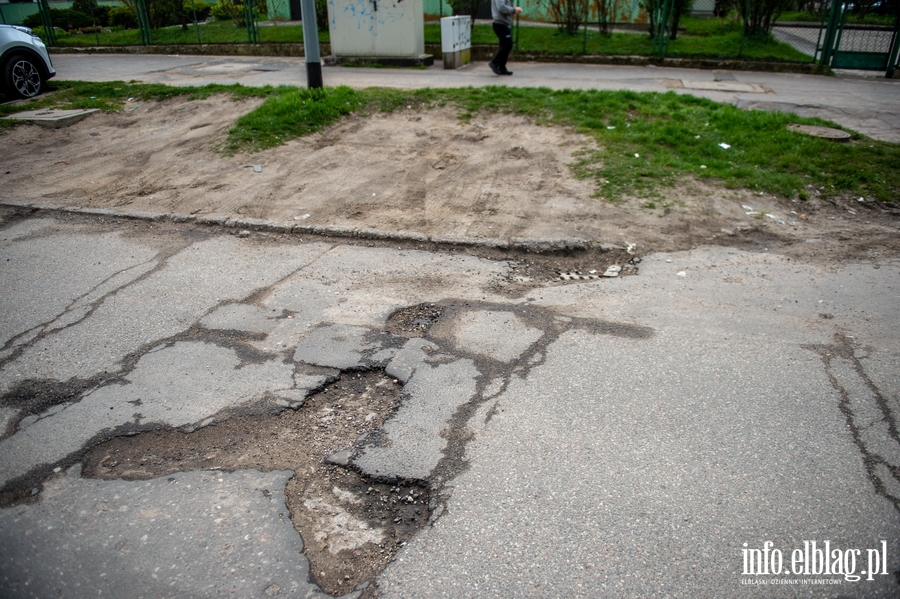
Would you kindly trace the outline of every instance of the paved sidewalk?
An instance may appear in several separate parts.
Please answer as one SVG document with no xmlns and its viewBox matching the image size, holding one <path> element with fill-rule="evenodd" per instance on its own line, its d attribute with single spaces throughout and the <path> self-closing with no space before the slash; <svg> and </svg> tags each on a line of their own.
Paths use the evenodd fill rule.
<svg viewBox="0 0 900 599">
<path fill-rule="evenodd" d="M 536 63 L 516 63 L 514 59 L 509 66 L 516 72 L 513 77 L 497 78 L 484 63 L 474 63 L 458 70 L 445 70 L 439 63 L 427 69 L 389 69 L 324 67 L 323 78 L 327 86 L 346 85 L 357 88 L 376 86 L 403 88 L 503 85 L 518 87 L 547 87 L 553 89 L 592 89 L 687 93 L 750 109 L 776 110 L 823 118 L 877 139 L 900 143 L 900 81 L 854 75 L 830 76 L 744 71 L 712 71 L 678 68 Z M 279 57 L 230 57 L 138 55 L 63 55 L 53 56 L 59 79 L 95 81 L 112 80 L 154 82 L 172 85 L 201 85 L 210 83 L 251 85 L 306 85 L 305 63 L 302 58 Z M 719 80 L 718 90 L 698 89 L 697 82 L 706 83 Z"/>
</svg>

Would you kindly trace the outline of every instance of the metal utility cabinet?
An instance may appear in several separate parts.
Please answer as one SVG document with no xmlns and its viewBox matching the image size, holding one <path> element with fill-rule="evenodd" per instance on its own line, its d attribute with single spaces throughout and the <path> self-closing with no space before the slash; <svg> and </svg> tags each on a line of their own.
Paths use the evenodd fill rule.
<svg viewBox="0 0 900 599">
<path fill-rule="evenodd" d="M 471 62 L 471 16 L 453 16 L 441 18 L 441 34 L 444 69 L 456 69 Z"/>
<path fill-rule="evenodd" d="M 433 57 L 424 54 L 424 35 L 423 0 L 327 0 L 332 55 L 337 59 L 353 58 L 368 59 L 386 63 L 433 64 Z M 432 62 L 423 62 L 429 57 Z"/>
</svg>

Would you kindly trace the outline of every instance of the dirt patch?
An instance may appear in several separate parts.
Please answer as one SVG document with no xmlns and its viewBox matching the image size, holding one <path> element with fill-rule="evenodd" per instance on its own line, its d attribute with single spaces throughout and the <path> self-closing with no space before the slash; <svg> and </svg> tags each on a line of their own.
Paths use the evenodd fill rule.
<svg viewBox="0 0 900 599">
<path fill-rule="evenodd" d="M 295 474 L 284 490 L 293 523 L 303 539 L 312 577 L 328 594 L 341 595 L 374 580 L 404 543 L 429 521 L 429 490 L 416 485 L 393 485 L 371 482 L 352 470 L 326 462 L 333 453 L 350 449 L 356 439 L 380 427 L 398 404 L 400 384 L 380 372 L 348 373 L 308 399 L 300 409 L 279 414 L 233 418 L 192 432 L 154 431 L 128 437 L 117 437 L 92 449 L 85 455 L 83 475 L 94 478 L 140 480 L 182 471 L 255 468 L 262 471 L 292 470 Z M 373 596 L 377 589 L 370 583 L 362 596 Z"/>
<path fill-rule="evenodd" d="M 778 198 L 698 180 L 686 180 L 649 198 L 632 198 L 617 205 L 593 196 L 596 183 L 576 178 L 569 166 L 579 151 L 595 147 L 595 140 L 565 127 L 540 126 L 525 117 L 482 113 L 463 123 L 454 109 L 407 109 L 368 117 L 352 116 L 319 133 L 259 153 L 222 158 L 214 150 L 236 118 L 252 109 L 259 100 L 236 101 L 216 96 L 206 100 L 131 103 L 124 113 L 95 115 L 66 129 L 50 130 L 24 124 L 1 135 L 6 146 L 16 149 L 0 158 L 0 182 L 5 190 L 16 189 L 15 199 L 44 204 L 138 210 L 183 214 L 244 216 L 294 224 L 325 225 L 425 233 L 429 235 L 495 239 L 576 237 L 624 248 L 633 243 L 637 255 L 714 244 L 775 251 L 819 262 L 877 258 L 900 253 L 897 209 L 854 198 L 825 202 L 814 187 L 805 191 L 808 200 Z"/>
</svg>

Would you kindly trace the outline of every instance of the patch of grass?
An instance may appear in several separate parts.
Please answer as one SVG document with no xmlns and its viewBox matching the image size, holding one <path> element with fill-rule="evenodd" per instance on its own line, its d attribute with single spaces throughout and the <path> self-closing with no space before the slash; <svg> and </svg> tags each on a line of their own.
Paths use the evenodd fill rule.
<svg viewBox="0 0 900 599">
<path fill-rule="evenodd" d="M 186 30 L 179 26 L 151 30 L 151 40 L 153 44 L 248 43 L 247 28 L 235 26 L 232 22 L 216 21 L 197 25 L 190 24 Z M 72 34 L 63 34 L 58 36 L 57 45 L 64 47 L 141 45 L 140 33 L 136 28 L 127 30 L 107 31 L 98 33 Z M 294 25 L 259 26 L 259 40 L 263 43 L 302 43 L 303 39 L 302 27 Z M 328 32 L 319 32 L 319 42 L 329 42 Z M 43 29 L 39 28 L 34 31 L 40 36 Z"/>
<path fill-rule="evenodd" d="M 366 94 L 343 86 L 335 88 L 308 89 L 302 88 L 289 88 L 268 98 L 261 106 L 240 118 L 229 132 L 227 140 L 221 149 L 229 155 L 242 150 L 256 151 L 282 144 L 288 140 L 315 132 L 337 121 L 340 117 L 362 109 L 366 104 Z"/>
<path fill-rule="evenodd" d="M 870 13 L 863 15 L 851 12 L 847 17 L 847 22 L 857 24 L 872 24 L 885 26 L 889 26 L 893 25 L 896 18 L 892 15 Z M 777 22 L 783 23 L 794 22 L 804 22 L 821 23 L 823 20 L 823 15 L 814 13 L 791 11 L 789 12 L 784 12 L 778 17 Z"/>
<path fill-rule="evenodd" d="M 892 201 L 900 196 L 900 145 L 870 140 L 855 133 L 851 144 L 840 144 L 788 131 L 786 125 L 794 123 L 838 127 L 826 121 L 777 112 L 749 111 L 687 95 L 614 91 L 527 89 L 504 87 L 403 91 L 424 104 L 442 101 L 456 105 L 464 116 L 495 111 L 526 115 L 540 123 L 569 125 L 596 138 L 599 149 L 578 156 L 574 167 L 577 174 L 597 181 L 598 195 L 615 201 L 627 195 L 651 195 L 687 176 L 720 181 L 730 187 L 741 187 L 794 198 L 813 184 L 824 196 L 850 194 Z"/>
<path fill-rule="evenodd" d="M 543 125 L 567 125 L 596 138 L 596 147 L 575 155 L 574 173 L 597 182 L 597 196 L 616 201 L 629 195 L 664 200 L 664 189 L 686 178 L 709 179 L 733 188 L 740 187 L 804 200 L 811 196 L 810 186 L 825 197 L 847 195 L 893 202 L 900 196 L 900 144 L 882 143 L 853 133 L 851 143 L 840 144 L 788 131 L 788 123 L 837 126 L 826 121 L 777 112 L 747 111 L 693 96 L 667 93 L 498 87 L 405 90 L 374 88 L 360 91 L 344 87 L 311 90 L 288 86 L 255 88 L 215 85 L 191 88 L 122 83 L 53 82 L 57 91 L 25 105 L 0 106 L 0 114 L 45 107 L 119 109 L 127 98 L 164 100 L 178 95 L 197 99 L 220 93 L 235 98 L 264 97 L 262 104 L 237 121 L 218 149 L 227 154 L 265 149 L 322 129 L 348 114 L 430 109 L 443 106 L 455 106 L 462 121 L 498 112 L 528 116 Z M 644 207 L 668 206 L 664 201 L 649 201 Z"/>
</svg>

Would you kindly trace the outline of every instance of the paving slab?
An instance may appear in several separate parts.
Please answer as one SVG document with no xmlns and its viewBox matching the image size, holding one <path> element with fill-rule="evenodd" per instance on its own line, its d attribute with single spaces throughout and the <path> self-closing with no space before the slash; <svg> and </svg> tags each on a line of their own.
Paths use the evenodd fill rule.
<svg viewBox="0 0 900 599">
<path fill-rule="evenodd" d="M 402 348 L 395 353 L 391 360 L 387 365 L 385 369 L 386 374 L 394 377 L 403 383 L 407 383 L 417 369 L 425 363 L 431 352 L 437 351 L 437 346 L 432 342 L 422 339 L 411 339 L 404 344 Z"/>
<path fill-rule="evenodd" d="M 98 109 L 73 109 L 69 110 L 55 109 L 44 109 L 38 110 L 18 112 L 5 116 L 4 118 L 17 121 L 23 121 L 49 128 L 60 128 L 68 126 L 85 119 L 91 115 L 101 111 Z"/>
<path fill-rule="evenodd" d="M 470 354 L 474 354 L 486 359 L 509 363 L 516 361 L 534 344 L 539 341 L 544 334 L 542 330 L 527 325 L 513 311 L 487 310 L 467 310 L 451 316 L 435 327 L 434 335 L 439 339 L 446 336 L 458 350 Z"/>
<path fill-rule="evenodd" d="M 385 335 L 364 327 L 337 324 L 339 325 L 325 325 L 311 331 L 300 343 L 294 353 L 294 360 L 312 365 L 341 370 L 382 367 L 389 361 L 393 354 L 393 350 L 382 345 Z"/>
<path fill-rule="evenodd" d="M 396 412 L 377 433 L 360 441 L 358 452 L 352 463 L 363 472 L 377 479 L 388 480 L 427 480 L 444 455 L 450 422 L 457 409 L 475 398 L 479 372 L 471 360 L 461 359 L 441 364 L 420 366 L 404 388 L 404 398 Z"/>
</svg>

